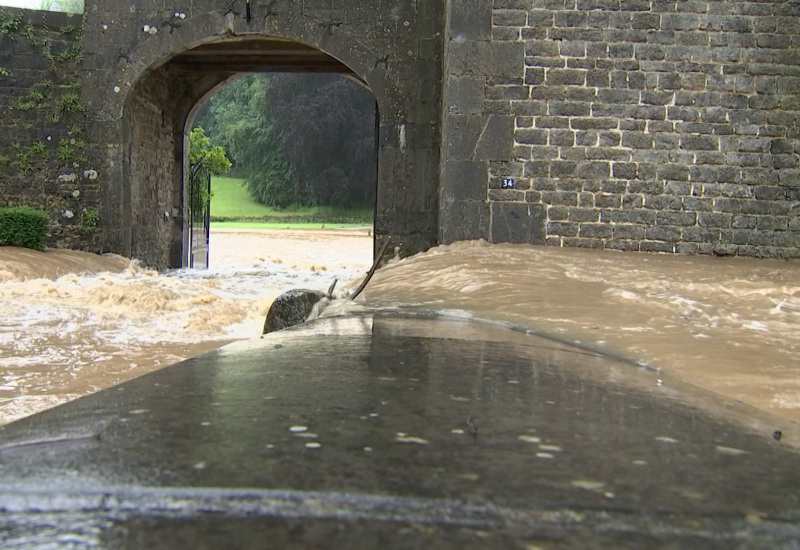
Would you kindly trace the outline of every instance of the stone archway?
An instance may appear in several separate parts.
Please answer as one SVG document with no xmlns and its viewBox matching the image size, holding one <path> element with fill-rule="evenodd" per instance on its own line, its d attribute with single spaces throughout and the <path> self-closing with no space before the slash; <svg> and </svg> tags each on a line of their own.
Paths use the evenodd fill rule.
<svg viewBox="0 0 800 550">
<path fill-rule="evenodd" d="M 237 74 L 249 72 L 288 71 L 339 73 L 357 80 L 373 91 L 378 107 L 378 183 L 375 222 L 375 236 L 388 235 L 403 254 L 415 253 L 436 243 L 437 232 L 439 153 L 439 106 L 424 96 L 425 110 L 417 106 L 419 90 L 437 90 L 441 84 L 436 71 L 425 70 L 425 83 L 419 81 L 414 66 L 395 66 L 366 46 L 364 40 L 333 29 L 321 29 L 303 20 L 286 19 L 269 32 L 238 32 L 239 21 L 216 14 L 199 15 L 172 32 L 155 34 L 119 62 L 107 85 L 115 91 L 105 96 L 97 125 L 100 133 L 119 132 L 119 145 L 109 148 L 107 172 L 121 181 L 120 187 L 109 188 L 102 201 L 109 250 L 140 259 L 150 266 L 161 268 L 183 266 L 183 242 L 185 125 L 194 106 L 216 87 Z M 422 124 L 413 123 L 420 114 L 428 119 Z"/>
<path fill-rule="evenodd" d="M 236 64 L 240 51 L 241 68 L 245 71 L 226 79 L 203 96 L 190 111 L 184 126 L 184 214 L 184 265 L 197 268 L 208 266 L 210 256 L 216 259 L 221 251 L 208 234 L 212 224 L 203 202 L 192 204 L 192 168 L 189 151 L 194 128 L 200 125 L 215 145 L 224 144 L 235 165 L 228 178 L 248 178 L 257 174 L 251 170 L 246 176 L 248 162 L 262 162 L 272 152 L 272 146 L 251 147 L 252 132 L 258 126 L 239 127 L 230 138 L 238 144 L 229 147 L 228 142 L 214 142 L 227 125 L 218 122 L 231 107 L 252 124 L 266 116 L 280 133 L 272 134 L 274 146 L 278 141 L 289 147 L 280 156 L 292 166 L 292 179 L 312 205 L 330 205 L 343 200 L 358 202 L 352 206 L 367 207 L 371 213 L 364 220 L 373 231 L 378 169 L 377 148 L 379 130 L 377 124 L 379 117 L 375 95 L 369 87 L 346 67 L 320 52 L 298 43 L 268 40 L 249 45 L 246 41 L 221 44 L 211 44 L 200 51 L 192 50 L 174 61 L 190 63 L 196 69 L 198 57 L 213 66 L 217 62 L 207 57 L 209 50 L 215 50 L 214 56 L 225 56 L 226 67 Z M 254 215 L 225 202 L 225 191 L 214 190 L 214 199 L 210 201 L 210 217 L 227 219 L 233 216 Z M 232 97 L 242 98 L 242 86 L 252 91 L 254 85 L 270 91 L 257 97 L 269 99 L 270 113 L 265 115 L 263 108 L 254 108 L 252 102 L 260 100 L 248 94 L 249 103 L 230 103 Z M 244 162 L 238 147 L 244 147 L 257 157 Z M 249 53 L 252 47 L 262 52 L 256 65 Z M 248 146 L 242 142 L 242 135 L 248 135 Z M 200 185 L 212 185 L 204 176 Z M 273 189 L 268 195 L 275 197 L 279 190 Z M 237 192 L 248 193 L 249 185 Z M 290 57 L 292 64 L 287 64 L 285 57 Z M 227 178 L 220 185 L 229 185 Z M 267 180 L 262 179 L 260 185 L 266 185 Z M 365 240 L 360 247 L 364 253 Z M 275 44 L 278 54 L 272 53 Z"/>
</svg>

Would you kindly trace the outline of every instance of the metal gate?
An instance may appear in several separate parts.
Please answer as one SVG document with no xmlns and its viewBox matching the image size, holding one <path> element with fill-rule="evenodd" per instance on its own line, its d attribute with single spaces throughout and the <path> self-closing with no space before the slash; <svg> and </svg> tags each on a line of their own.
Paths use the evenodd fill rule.
<svg viewBox="0 0 800 550">
<path fill-rule="evenodd" d="M 189 213 L 187 247 L 187 263 L 190 268 L 201 269 L 207 269 L 209 264 L 210 203 L 211 191 L 211 176 L 210 171 L 202 169 L 204 162 L 202 160 L 190 166 L 189 199 L 188 207 Z"/>
</svg>

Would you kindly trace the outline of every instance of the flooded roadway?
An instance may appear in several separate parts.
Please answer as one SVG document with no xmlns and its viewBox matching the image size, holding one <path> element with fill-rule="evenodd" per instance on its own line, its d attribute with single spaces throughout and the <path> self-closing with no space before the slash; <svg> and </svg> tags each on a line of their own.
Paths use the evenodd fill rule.
<svg viewBox="0 0 800 550">
<path fill-rule="evenodd" d="M 378 272 L 358 302 L 369 309 L 404 307 L 444 310 L 455 316 L 474 316 L 540 330 L 629 357 L 713 391 L 795 421 L 800 421 L 800 263 L 734 258 L 688 257 L 466 242 L 445 246 L 390 264 Z M 177 271 L 159 275 L 117 258 L 99 258 L 68 251 L 25 259 L 17 249 L 0 249 L 0 306 L 5 313 L 0 324 L 0 422 L 8 422 L 74 396 L 86 394 L 226 343 L 258 335 L 271 299 L 287 288 L 307 287 L 325 290 L 332 280 L 359 279 L 371 261 L 371 239 L 366 232 L 212 233 L 212 269 L 206 272 Z"/>
<path fill-rule="evenodd" d="M 258 233 L 214 231 L 211 238 L 211 269 L 204 271 L 178 270 L 160 274 L 117 256 L 102 257 L 75 251 L 50 251 L 43 253 L 11 247 L 0 247 L 0 381 L 0 425 L 235 341 L 259 336 L 267 309 L 276 295 L 292 287 L 327 288 L 334 278 L 344 282 L 366 271 L 371 263 L 371 240 L 367 230 L 329 231 L 320 232 L 278 232 Z"/>
</svg>

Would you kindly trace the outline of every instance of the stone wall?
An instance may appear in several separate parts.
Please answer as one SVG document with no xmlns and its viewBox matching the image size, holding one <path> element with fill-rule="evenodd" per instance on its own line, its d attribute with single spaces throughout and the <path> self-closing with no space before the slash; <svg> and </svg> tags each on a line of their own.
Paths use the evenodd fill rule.
<svg viewBox="0 0 800 550">
<path fill-rule="evenodd" d="M 376 235 L 389 235 L 405 255 L 441 242 L 469 239 L 648 251 L 800 258 L 800 63 L 800 5 L 796 1 L 660 0 L 341 0 L 272 1 L 255 5 L 248 18 L 239 2 L 197 0 L 188 8 L 173 8 L 158 0 L 87 2 L 86 18 L 6 9 L 0 23 L 0 203 L 41 205 L 54 213 L 52 244 L 135 256 L 156 267 L 176 267 L 183 263 L 185 130 L 195 104 L 236 72 L 203 72 L 173 60 L 196 47 L 227 40 L 278 37 L 316 48 L 345 65 L 374 91 L 380 114 Z M 5 23 L 22 14 L 15 29 Z"/>
<path fill-rule="evenodd" d="M 374 0 L 275 2 L 252 5 L 249 19 L 243 3 L 204 0 L 193 2 L 191 9 L 164 7 L 163 2 L 137 2 L 135 7 L 120 0 L 106 0 L 98 11 L 89 6 L 87 16 L 86 54 L 95 84 L 85 95 L 92 121 L 93 149 L 108 180 L 100 210 L 109 249 L 143 259 L 149 266 L 174 267 L 183 265 L 183 237 L 185 233 L 184 160 L 186 154 L 184 133 L 195 104 L 237 72 L 233 70 L 194 69 L 191 62 L 173 62 L 178 56 L 194 48 L 233 40 L 252 41 L 252 70 L 259 70 L 258 39 L 277 36 L 320 49 L 345 65 L 374 92 L 379 112 L 379 171 L 375 225 L 375 236 L 388 235 L 404 255 L 420 251 L 436 243 L 439 146 L 442 21 L 440 2 L 405 0 L 388 4 Z"/>
<path fill-rule="evenodd" d="M 251 44 L 252 60 L 246 71 L 271 70 L 261 66 L 259 40 L 289 41 L 324 52 L 373 90 L 379 111 L 379 153 L 375 235 L 388 235 L 402 254 L 411 254 L 436 244 L 437 234 L 443 20 L 441 1 L 401 0 L 389 4 L 380 0 L 306 0 L 299 2 L 280 0 L 249 4 L 219 0 L 195 0 L 189 7 L 152 0 L 136 1 L 106 0 L 86 3 L 85 21 L 75 17 L 83 32 L 82 61 L 74 72 L 80 88 L 84 131 L 79 167 L 50 163 L 39 172 L 25 172 L 29 179 L 0 179 L 0 196 L 5 204 L 23 201 L 54 211 L 54 244 L 114 252 L 139 258 L 153 267 L 179 267 L 184 263 L 186 151 L 185 133 L 194 106 L 219 85 L 237 74 L 236 68 L 194 68 L 192 62 L 203 57 L 172 63 L 177 57 L 199 46 L 235 41 Z M 63 193 L 77 189 L 56 189 L 53 182 L 86 167 L 91 168 L 93 194 L 77 188 L 99 220 L 91 242 L 67 230 L 82 213 L 62 206 Z M 24 44 L 3 37 L 0 67 L 7 61 L 20 94 L 29 93 L 33 81 L 20 78 L 28 60 Z M 35 136 L 44 136 L 43 112 L 28 114 L 15 111 L 9 115 L 15 120 L 30 116 L 41 127 Z M 17 137 L 20 125 L 4 117 L 2 124 Z M 43 12 L 25 12 L 25 18 L 41 19 Z M 40 52 L 31 52 L 36 64 L 44 63 Z M 11 166 L 8 173 L 14 178 L 18 175 Z M 0 86 L 8 87 L 3 74 Z M 72 218 L 58 214 L 68 210 Z"/>
<path fill-rule="evenodd" d="M 800 4 L 791 1 L 613 0 L 503 0 L 454 2 L 449 5 L 450 25 L 446 49 L 446 109 L 440 235 L 443 241 L 481 237 L 489 240 L 628 250 L 800 258 L 800 169 L 800 95 Z"/>
<path fill-rule="evenodd" d="M 82 60 L 82 17 L 65 14 L 26 11 L 9 8 L 0 8 L 0 206 L 30 205 L 45 208 L 51 213 L 52 221 L 48 245 L 98 250 L 100 241 L 96 226 L 101 191 L 97 173 L 87 155 L 87 118 L 81 97 L 83 82 L 79 72 Z"/>
<path fill-rule="evenodd" d="M 138 87 L 140 91 L 132 98 L 125 121 L 129 134 L 130 168 L 137 170 L 136 185 L 131 186 L 128 204 L 124 214 L 130 216 L 130 221 L 124 225 L 130 228 L 131 256 L 146 259 L 150 265 L 174 266 L 183 264 L 181 252 L 183 221 L 179 215 L 184 202 L 182 170 L 175 170 L 176 166 L 182 168 L 183 160 L 175 151 L 182 151 L 183 119 L 166 115 L 174 104 L 174 97 L 179 94 L 169 74 L 164 69 L 158 69 L 145 77 Z"/>
</svg>

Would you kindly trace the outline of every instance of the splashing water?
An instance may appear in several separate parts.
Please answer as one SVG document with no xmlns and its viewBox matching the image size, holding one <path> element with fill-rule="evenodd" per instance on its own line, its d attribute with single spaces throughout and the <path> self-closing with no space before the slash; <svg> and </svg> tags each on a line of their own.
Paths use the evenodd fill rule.
<svg viewBox="0 0 800 550">
<path fill-rule="evenodd" d="M 161 274 L 118 256 L 97 256 L 83 252 L 55 250 L 42 253 L 18 248 L 0 247 L 0 307 L 4 313 L 0 325 L 0 424 L 18 418 L 78 396 L 98 390 L 233 341 L 259 336 L 268 307 L 277 295 L 290 288 L 326 289 L 334 279 L 346 281 L 367 270 L 371 263 L 371 239 L 366 231 L 251 233 L 215 232 L 212 236 L 212 270 L 176 270 Z"/>
<path fill-rule="evenodd" d="M 364 294 L 374 307 L 391 307 L 403 304 L 447 310 L 547 331 L 612 351 L 675 374 L 695 384 L 800 422 L 800 263 L 739 258 L 693 257 L 500 244 L 473 241 L 438 247 L 418 256 L 391 263 L 377 273 Z"/>
<path fill-rule="evenodd" d="M 494 245 L 476 241 L 437 247 L 413 257 L 394 261 L 378 271 L 355 306 L 374 310 L 404 308 L 434 309 L 458 316 L 486 318 L 553 333 L 630 357 L 711 390 L 798 422 L 800 415 L 800 263 L 736 258 L 689 257 L 514 245 Z M 211 233 L 212 269 L 205 271 L 178 270 L 160 275 L 119 258 L 58 251 L 65 258 L 24 261 L 0 248 L 0 299 L 5 315 L 0 324 L 0 421 L 7 421 L 77 395 L 88 393 L 235 340 L 259 335 L 271 299 L 288 288 L 304 287 L 325 290 L 335 277 L 343 288 L 355 288 L 371 262 L 371 240 L 366 231 L 343 234 L 333 241 L 330 232 L 282 232 L 271 239 L 256 233 Z M 323 314 L 341 313 L 353 309 L 335 301 Z M 48 278 L 31 279 L 30 272 L 46 272 Z"/>
</svg>

